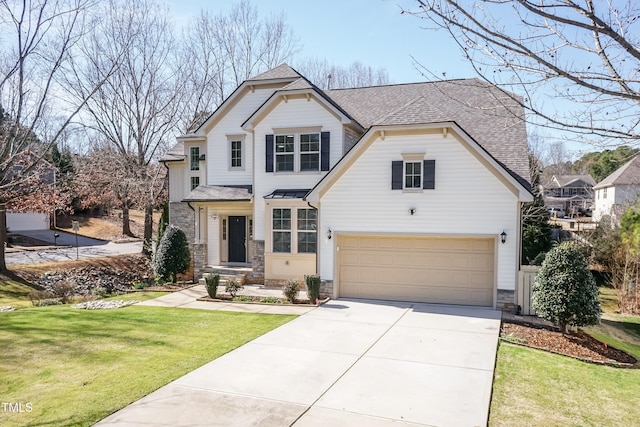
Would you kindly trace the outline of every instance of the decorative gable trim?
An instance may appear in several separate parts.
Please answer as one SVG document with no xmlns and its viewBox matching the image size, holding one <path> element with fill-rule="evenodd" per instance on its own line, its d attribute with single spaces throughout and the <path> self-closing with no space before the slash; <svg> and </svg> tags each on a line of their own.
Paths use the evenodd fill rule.
<svg viewBox="0 0 640 427">
<path fill-rule="evenodd" d="M 515 178 L 509 172 L 455 122 L 444 122 L 418 125 L 374 126 L 369 129 L 352 148 L 316 185 L 304 199 L 309 202 L 318 202 L 324 195 L 337 181 L 344 173 L 366 150 L 372 143 L 380 137 L 380 133 L 383 129 L 388 136 L 393 133 L 402 134 L 416 134 L 442 132 L 442 128 L 449 127 L 448 135 L 452 136 L 466 148 L 522 202 L 533 202 L 533 194 Z M 432 183 L 435 187 L 435 175 Z M 429 181 L 427 185 L 433 185 Z"/>
</svg>

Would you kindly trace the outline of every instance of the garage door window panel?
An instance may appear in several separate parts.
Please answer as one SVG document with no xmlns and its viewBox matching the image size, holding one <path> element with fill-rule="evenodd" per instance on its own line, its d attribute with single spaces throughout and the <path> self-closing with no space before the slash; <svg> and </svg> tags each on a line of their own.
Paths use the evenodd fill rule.
<svg viewBox="0 0 640 427">
<path fill-rule="evenodd" d="M 273 231 L 273 252 L 284 253 L 291 253 L 291 209 L 285 208 L 274 208 L 273 211 L 272 227 Z"/>
</svg>

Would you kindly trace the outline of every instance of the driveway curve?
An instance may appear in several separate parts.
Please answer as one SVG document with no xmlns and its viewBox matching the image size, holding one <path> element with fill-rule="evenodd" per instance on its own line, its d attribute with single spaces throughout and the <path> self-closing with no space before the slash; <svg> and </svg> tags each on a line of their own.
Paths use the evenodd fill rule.
<svg viewBox="0 0 640 427">
<path fill-rule="evenodd" d="M 501 313 L 495 310 L 427 304 L 338 299 L 325 304 L 191 372 L 99 422 L 99 426 L 296 426 L 332 426 L 337 425 L 398 426 L 428 425 L 433 426 L 481 426 L 487 424 Z"/>
</svg>

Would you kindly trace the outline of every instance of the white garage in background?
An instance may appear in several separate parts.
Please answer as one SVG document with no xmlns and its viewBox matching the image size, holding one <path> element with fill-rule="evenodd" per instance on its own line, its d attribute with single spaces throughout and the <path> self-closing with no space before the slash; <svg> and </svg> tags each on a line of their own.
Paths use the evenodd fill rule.
<svg viewBox="0 0 640 427">
<path fill-rule="evenodd" d="M 17 213 L 7 212 L 7 227 L 9 232 L 15 232 L 27 230 L 46 230 L 50 229 L 49 214 L 45 213 L 28 212 L 24 213 Z"/>
</svg>

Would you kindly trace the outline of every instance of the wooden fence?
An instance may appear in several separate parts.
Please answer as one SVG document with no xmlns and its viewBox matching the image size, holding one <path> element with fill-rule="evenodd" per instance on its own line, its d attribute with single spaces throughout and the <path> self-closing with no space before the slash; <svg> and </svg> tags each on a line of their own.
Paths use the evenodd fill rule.
<svg viewBox="0 0 640 427">
<path fill-rule="evenodd" d="M 540 268 L 539 266 L 531 266 L 527 265 L 520 268 L 517 293 L 517 303 L 521 308 L 521 313 L 524 315 L 535 315 L 535 311 L 532 306 L 532 287 L 537 273 Z"/>
</svg>

